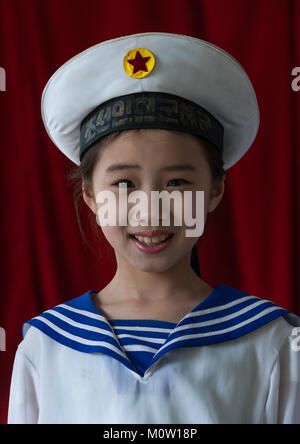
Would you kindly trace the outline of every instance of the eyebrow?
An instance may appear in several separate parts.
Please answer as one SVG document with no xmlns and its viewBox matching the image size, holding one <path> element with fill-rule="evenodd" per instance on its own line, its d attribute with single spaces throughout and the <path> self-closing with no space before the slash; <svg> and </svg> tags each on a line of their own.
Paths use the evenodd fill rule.
<svg viewBox="0 0 300 444">
<path fill-rule="evenodd" d="M 128 169 L 132 170 L 133 169 L 141 169 L 141 166 L 135 164 L 117 163 L 119 164 L 114 164 L 109 166 L 106 170 L 106 172 L 112 172 L 124 170 Z M 189 164 L 173 164 L 175 165 L 171 165 L 161 168 L 162 171 L 191 171 L 196 172 L 196 168 L 193 166 Z"/>
</svg>

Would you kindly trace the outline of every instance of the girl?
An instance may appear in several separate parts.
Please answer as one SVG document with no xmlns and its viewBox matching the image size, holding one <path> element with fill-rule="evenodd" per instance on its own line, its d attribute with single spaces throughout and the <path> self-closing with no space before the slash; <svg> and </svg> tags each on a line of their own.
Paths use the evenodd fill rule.
<svg viewBox="0 0 300 444">
<path fill-rule="evenodd" d="M 218 206 L 224 193 L 226 170 L 239 160 L 251 145 L 258 130 L 259 112 L 253 87 L 243 68 L 228 54 L 211 44 L 191 37 L 164 33 L 144 33 L 107 41 L 88 49 L 63 65 L 49 80 L 42 97 L 42 115 L 48 134 L 61 151 L 80 167 L 73 175 L 81 179 L 83 200 L 101 223 L 100 197 L 104 191 L 114 198 L 106 210 L 116 210 L 118 220 L 124 209 L 119 205 L 123 191 L 128 197 L 128 224 L 101 225 L 104 235 L 116 252 L 117 270 L 111 282 L 101 290 L 89 290 L 81 296 L 46 311 L 23 325 L 23 340 L 17 350 L 12 379 L 8 423 L 195 423 L 300 423 L 300 356 L 297 338 L 299 318 L 272 303 L 221 283 L 213 288 L 195 273 L 191 265 L 191 254 L 200 236 L 186 236 L 186 223 L 175 224 L 175 204 L 169 208 L 170 224 L 163 224 L 165 213 L 154 210 L 150 204 L 140 208 L 139 217 L 131 212 L 133 208 L 129 193 L 141 191 L 150 199 L 153 191 L 179 192 L 185 213 L 186 191 L 194 196 L 190 208 L 197 213 L 196 192 L 204 191 L 203 219 Z M 153 214 L 157 223 L 151 225 Z"/>
</svg>

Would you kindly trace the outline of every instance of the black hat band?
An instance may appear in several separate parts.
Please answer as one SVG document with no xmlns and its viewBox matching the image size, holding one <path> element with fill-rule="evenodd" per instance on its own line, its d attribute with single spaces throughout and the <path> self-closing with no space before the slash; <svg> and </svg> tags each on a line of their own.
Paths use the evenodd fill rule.
<svg viewBox="0 0 300 444">
<path fill-rule="evenodd" d="M 92 111 L 81 123 L 80 136 L 80 162 L 83 156 L 90 147 L 103 137 L 114 132 L 135 129 L 148 128 L 153 129 L 157 128 L 161 129 L 183 131 L 197 136 L 201 136 L 213 144 L 222 157 L 223 149 L 223 139 L 224 129 L 220 122 L 216 119 L 206 110 L 200 106 L 190 101 L 177 96 L 165 93 L 155 92 L 143 92 L 118 97 L 110 100 L 102 104 Z"/>
</svg>

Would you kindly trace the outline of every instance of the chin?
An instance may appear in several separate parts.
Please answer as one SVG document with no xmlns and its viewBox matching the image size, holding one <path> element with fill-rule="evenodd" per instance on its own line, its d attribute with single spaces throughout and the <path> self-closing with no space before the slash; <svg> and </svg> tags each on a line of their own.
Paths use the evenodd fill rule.
<svg viewBox="0 0 300 444">
<path fill-rule="evenodd" d="M 158 258 L 157 258 L 150 261 L 138 261 L 140 262 L 132 261 L 126 261 L 130 263 L 130 265 L 139 270 L 144 272 L 155 273 L 161 273 L 166 271 L 171 268 L 175 264 L 173 263 L 165 260 L 160 262 Z"/>
</svg>

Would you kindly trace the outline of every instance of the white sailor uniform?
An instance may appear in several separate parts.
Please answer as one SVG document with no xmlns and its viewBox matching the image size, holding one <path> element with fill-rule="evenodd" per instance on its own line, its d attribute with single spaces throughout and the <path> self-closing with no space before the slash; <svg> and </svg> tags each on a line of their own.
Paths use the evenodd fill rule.
<svg viewBox="0 0 300 444">
<path fill-rule="evenodd" d="M 15 359 L 11 387 L 8 423 L 19 423 L 156 424 L 289 423 L 300 423 L 300 341 L 296 334 L 300 335 L 300 318 L 268 300 L 264 300 L 224 284 L 219 284 L 206 299 L 175 324 L 158 320 L 107 320 L 93 303 L 91 293 L 98 290 L 90 290 L 81 296 L 48 310 L 23 325 L 24 338 L 18 348 Z"/>
</svg>

